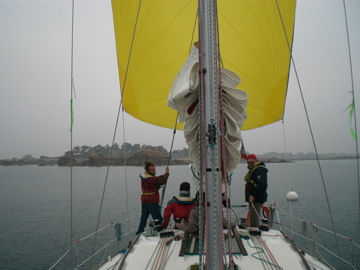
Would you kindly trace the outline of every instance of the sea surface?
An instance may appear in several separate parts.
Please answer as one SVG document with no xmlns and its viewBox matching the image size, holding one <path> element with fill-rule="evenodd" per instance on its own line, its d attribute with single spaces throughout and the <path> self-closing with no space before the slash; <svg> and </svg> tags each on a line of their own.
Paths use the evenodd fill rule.
<svg viewBox="0 0 360 270">
<path fill-rule="evenodd" d="M 144 170 L 140 167 L 95 167 L 79 167 L 69 168 L 53 166 L 0 166 L 0 270 L 35 269 L 50 269 L 70 248 L 78 240 L 82 240 L 52 269 L 74 269 L 74 265 L 79 264 L 114 235 L 113 225 L 108 226 L 96 235 L 96 242 L 93 235 L 86 237 L 97 229 L 112 223 L 119 223 L 129 218 L 122 226 L 122 232 L 131 231 L 121 244 L 113 243 L 107 253 L 107 255 L 128 244 L 128 240 L 134 236 L 138 225 L 140 209 L 140 185 L 139 174 Z M 286 164 L 268 164 L 268 204 L 276 203 L 279 210 L 280 223 L 284 226 L 284 232 L 295 238 L 295 242 L 304 244 L 304 239 L 296 234 L 292 235 L 287 229 L 292 227 L 301 235 L 303 231 L 302 220 L 312 222 L 318 226 L 318 240 L 335 254 L 341 254 L 348 262 L 352 260 L 356 270 L 360 268 L 360 225 L 357 168 L 356 160 L 328 160 L 320 162 L 321 172 L 317 161 L 302 161 Z M 177 195 L 180 183 L 186 181 L 191 183 L 192 195 L 195 195 L 195 186 L 188 166 L 171 166 L 170 175 L 164 198 L 164 206 L 172 196 Z M 247 173 L 246 164 L 240 164 L 232 175 L 231 190 L 231 206 L 244 205 L 244 185 L 243 176 Z M 348 264 L 339 260 L 333 255 L 325 253 L 324 257 L 338 269 L 354 269 Z M 100 253 L 79 269 L 91 269 L 106 255 Z M 286 195 L 291 189 L 299 194 L 299 200 L 290 203 L 286 199 Z M 237 218 L 246 216 L 247 208 L 234 208 Z M 313 232 L 313 227 L 309 225 L 304 229 L 310 239 Z M 164 173 L 165 167 L 157 166 L 157 175 Z M 333 227 L 340 236 L 335 238 L 333 234 L 322 230 L 333 231 Z M 323 248 L 317 248 L 323 254 Z M 307 248 L 312 249 L 311 245 L 307 244 Z"/>
</svg>

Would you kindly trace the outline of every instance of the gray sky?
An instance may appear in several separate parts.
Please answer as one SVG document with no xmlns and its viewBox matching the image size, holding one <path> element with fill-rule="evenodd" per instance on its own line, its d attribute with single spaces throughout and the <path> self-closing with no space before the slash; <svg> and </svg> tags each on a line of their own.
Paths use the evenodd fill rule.
<svg viewBox="0 0 360 270">
<path fill-rule="evenodd" d="M 0 0 L 0 159 L 16 157 L 21 158 L 24 154 L 55 156 L 59 156 L 70 149 L 70 76 L 71 14 L 72 0 Z M 313 132 L 317 149 L 321 153 L 340 152 L 355 153 L 355 141 L 351 138 L 348 112 L 342 113 L 352 101 L 349 58 L 343 4 L 341 0 L 298 0 L 293 54 Z M 75 120 L 73 132 L 73 146 L 90 146 L 111 144 L 120 98 L 110 0 L 75 0 L 74 54 L 74 81 L 76 96 L 74 103 Z M 313 152 L 314 148 L 306 119 L 298 85 L 292 71 L 288 93 L 284 124 L 277 123 L 261 129 L 243 132 L 246 150 L 255 153 L 263 153 L 271 151 L 284 152 Z M 124 142 L 157 145 L 163 145 L 166 149 L 170 148 L 173 130 L 158 128 L 141 122 L 128 115 L 124 115 L 125 133 L 123 131 L 123 121 L 121 116 L 116 141 L 120 145 Z M 351 47 L 356 104 L 360 104 L 359 92 L 360 78 L 360 0 L 346 1 Z M 183 137 L 182 131 L 178 131 L 175 139 L 174 150 L 186 147 Z"/>
</svg>

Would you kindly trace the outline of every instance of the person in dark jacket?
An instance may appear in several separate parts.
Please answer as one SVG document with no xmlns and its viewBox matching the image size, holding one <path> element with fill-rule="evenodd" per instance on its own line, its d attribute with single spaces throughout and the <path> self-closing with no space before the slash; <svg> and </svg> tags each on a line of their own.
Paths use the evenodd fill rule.
<svg viewBox="0 0 360 270">
<path fill-rule="evenodd" d="M 160 199 L 160 196 L 158 191 L 162 185 L 166 184 L 169 176 L 169 168 L 166 168 L 166 173 L 160 176 L 156 176 L 156 170 L 155 166 L 152 162 L 146 161 L 144 165 L 145 172 L 140 174 L 142 194 L 141 196 L 142 208 L 141 217 L 138 229 L 136 235 L 143 233 L 150 213 L 154 221 L 157 220 L 161 224 L 162 220 L 161 211 L 159 203 Z"/>
<path fill-rule="evenodd" d="M 164 211 L 164 220 L 161 227 L 164 229 L 168 226 L 170 219 L 171 215 L 173 215 L 175 221 L 180 222 L 178 221 L 185 220 L 187 223 L 191 210 L 197 205 L 197 201 L 195 198 L 191 198 L 190 195 L 190 184 L 187 182 L 183 182 L 180 186 L 180 192 L 179 196 L 174 196 L 168 203 Z"/>
<path fill-rule="evenodd" d="M 249 227 L 260 227 L 260 219 L 262 206 L 266 201 L 268 196 L 266 191 L 268 186 L 267 179 L 267 174 L 268 170 L 263 162 L 259 162 L 255 154 L 251 154 L 246 157 L 249 171 L 244 178 L 246 183 L 245 190 L 245 198 L 246 202 L 249 202 L 250 220 Z"/>
</svg>

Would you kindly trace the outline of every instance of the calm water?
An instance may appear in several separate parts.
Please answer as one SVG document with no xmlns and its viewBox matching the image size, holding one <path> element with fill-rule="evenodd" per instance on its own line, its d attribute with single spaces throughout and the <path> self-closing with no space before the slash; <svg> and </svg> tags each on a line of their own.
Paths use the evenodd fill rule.
<svg viewBox="0 0 360 270">
<path fill-rule="evenodd" d="M 96 228 L 107 168 L 78 167 L 72 170 L 73 179 L 72 188 L 73 200 L 72 204 L 73 234 L 71 238 L 71 221 L 70 178 L 71 173 L 70 168 L 29 166 L 15 167 L 0 166 L 0 269 L 49 269 L 69 248 L 71 243 L 93 232 Z M 268 204 L 275 202 L 280 209 L 287 212 L 292 209 L 295 216 L 315 223 L 322 228 L 332 230 L 331 220 L 319 171 L 317 161 L 302 161 L 290 164 L 267 164 L 269 171 L 269 195 Z M 355 160 L 321 161 L 326 188 L 336 232 L 346 237 L 352 237 L 356 243 L 360 245 L 360 231 L 358 197 L 358 187 Z M 138 174 L 142 171 L 142 167 L 111 167 L 104 195 L 103 208 L 100 219 L 100 228 L 111 222 L 119 222 L 140 212 L 140 190 Z M 189 181 L 195 191 L 188 166 L 174 166 L 169 169 L 171 174 L 165 196 L 165 204 L 173 195 L 177 195 L 179 184 L 184 181 Z M 231 201 L 232 205 L 244 204 L 244 186 L 243 177 L 247 170 L 242 163 L 232 176 Z M 90 237 L 79 244 L 79 254 L 87 258 L 91 253 L 94 238 Z M 340 237 L 339 242 L 341 255 L 350 261 L 348 240 Z M 335 238 L 330 234 L 318 237 L 323 240 L 337 253 Z M 286 200 L 286 193 L 292 189 L 298 193 L 300 199 L 290 205 Z M 110 227 L 99 233 L 97 243 L 109 238 L 113 231 Z M 71 257 L 67 256 L 55 269 L 71 269 Z M 360 248 L 353 248 L 353 258 L 356 268 L 360 269 Z M 129 220 L 123 230 L 127 231 L 129 227 L 133 229 L 137 228 L 139 217 L 137 216 Z M 290 217 L 280 212 L 281 222 L 287 226 L 291 226 Z M 237 214 L 243 218 L 246 214 L 246 209 L 237 208 Z M 294 228 L 301 233 L 301 222 L 293 223 Z M 337 259 L 332 256 L 326 258 L 334 264 L 338 263 Z M 157 173 L 162 174 L 166 168 L 158 166 Z M 347 264 L 342 263 L 342 269 L 352 269 Z M 312 229 L 308 226 L 308 235 L 311 236 Z M 118 247 L 114 243 L 113 252 Z M 297 238 L 295 234 L 295 241 L 303 241 Z M 88 266 L 80 269 L 92 268 Z"/>
</svg>

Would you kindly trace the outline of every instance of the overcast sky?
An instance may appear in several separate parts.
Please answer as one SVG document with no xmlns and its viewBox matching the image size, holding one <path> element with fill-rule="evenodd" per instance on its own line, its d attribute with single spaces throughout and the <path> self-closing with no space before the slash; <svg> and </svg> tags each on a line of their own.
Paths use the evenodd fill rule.
<svg viewBox="0 0 360 270">
<path fill-rule="evenodd" d="M 31 153 L 35 158 L 41 155 L 52 156 L 59 156 L 70 149 L 70 128 L 71 24 L 72 0 L 0 0 L 0 159 L 20 157 Z M 342 113 L 352 101 L 352 88 L 343 0 L 298 0 L 293 54 L 317 149 L 321 153 L 341 152 L 355 153 L 356 142 L 351 138 L 348 112 Z M 74 52 L 74 81 L 76 96 L 74 103 L 75 120 L 73 132 L 73 146 L 90 146 L 111 144 L 114 130 L 120 96 L 110 0 L 75 0 Z M 284 123 L 277 123 L 261 129 L 243 132 L 246 150 L 259 154 L 271 151 L 282 152 L 315 152 L 296 79 L 292 70 L 288 94 Z M 163 145 L 166 149 L 170 148 L 173 131 L 169 129 L 157 128 L 141 122 L 128 115 L 124 115 L 125 133 L 123 129 L 123 119 L 121 115 L 116 141 L 120 145 L 125 141 L 135 144 Z M 356 104 L 360 104 L 359 92 L 360 76 L 360 0 L 346 1 L 353 69 Z M 174 150 L 186 147 L 182 131 L 178 131 L 175 139 Z"/>
</svg>

